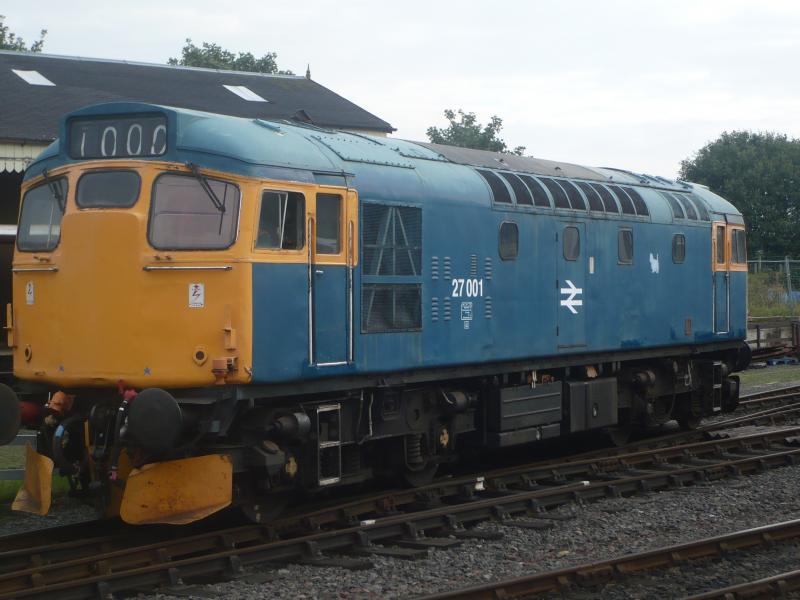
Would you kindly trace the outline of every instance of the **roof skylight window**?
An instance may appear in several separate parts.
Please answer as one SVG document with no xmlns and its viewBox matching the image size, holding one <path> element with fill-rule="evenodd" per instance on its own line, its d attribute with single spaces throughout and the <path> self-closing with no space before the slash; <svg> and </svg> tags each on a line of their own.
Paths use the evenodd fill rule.
<svg viewBox="0 0 800 600">
<path fill-rule="evenodd" d="M 22 70 L 12 69 L 13 74 L 14 73 L 30 85 L 45 86 L 55 86 L 55 84 L 46 78 L 37 71 L 35 70 Z"/>
<path fill-rule="evenodd" d="M 224 88 L 243 99 L 247 101 L 256 102 L 268 102 L 268 101 L 245 86 L 223 85 Z"/>
</svg>

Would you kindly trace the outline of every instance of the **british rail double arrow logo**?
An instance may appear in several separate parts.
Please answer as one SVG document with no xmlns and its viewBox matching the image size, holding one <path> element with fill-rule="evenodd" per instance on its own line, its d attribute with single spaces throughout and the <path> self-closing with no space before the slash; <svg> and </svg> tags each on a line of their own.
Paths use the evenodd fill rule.
<svg viewBox="0 0 800 600">
<path fill-rule="evenodd" d="M 568 287 L 564 287 L 560 288 L 560 293 L 563 295 L 569 295 L 568 298 L 560 300 L 560 305 L 568 308 L 573 314 L 577 314 L 576 306 L 582 306 L 582 300 L 575 297 L 582 295 L 582 288 L 577 288 L 570 279 L 565 281 Z"/>
</svg>

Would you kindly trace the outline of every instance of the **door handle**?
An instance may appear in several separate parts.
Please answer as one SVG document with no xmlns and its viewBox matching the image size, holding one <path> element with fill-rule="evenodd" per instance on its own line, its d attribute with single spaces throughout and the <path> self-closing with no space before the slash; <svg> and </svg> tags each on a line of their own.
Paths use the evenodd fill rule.
<svg viewBox="0 0 800 600">
<path fill-rule="evenodd" d="M 324 274 L 324 270 L 316 269 L 315 272 L 316 274 L 320 275 Z"/>
</svg>

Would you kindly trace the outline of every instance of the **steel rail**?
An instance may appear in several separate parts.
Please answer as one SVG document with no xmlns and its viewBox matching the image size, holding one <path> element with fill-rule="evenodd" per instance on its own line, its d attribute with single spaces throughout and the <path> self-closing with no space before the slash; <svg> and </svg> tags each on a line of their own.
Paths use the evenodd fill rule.
<svg viewBox="0 0 800 600">
<path fill-rule="evenodd" d="M 763 398 L 775 394 L 783 394 L 793 392 L 800 393 L 800 385 L 788 385 L 790 386 L 781 387 L 763 391 L 740 395 L 740 400 L 745 401 L 757 398 Z"/>
<path fill-rule="evenodd" d="M 795 570 L 748 582 L 705 592 L 687 597 L 683 600 L 729 600 L 763 598 L 787 597 L 788 592 L 800 590 L 800 570 Z"/>
<path fill-rule="evenodd" d="M 691 542 L 669 546 L 657 549 L 530 575 L 421 597 L 420 600 L 446 600 L 456 598 L 467 600 L 495 600 L 499 598 L 527 597 L 538 593 L 560 593 L 575 587 L 595 586 L 610 582 L 621 576 L 639 572 L 672 567 L 690 561 L 718 556 L 726 552 L 750 549 L 768 544 L 800 538 L 800 520 L 793 520 L 707 538 Z M 723 595 L 701 595 L 692 598 L 729 598 Z"/>
<path fill-rule="evenodd" d="M 144 547 L 102 554 L 90 558 L 49 565 L 38 565 L 0 578 L 0 598 L 83 598 L 176 583 L 181 579 L 201 575 L 232 576 L 244 566 L 264 562 L 300 561 L 318 559 L 321 552 L 385 553 L 386 549 L 374 548 L 377 543 L 397 543 L 419 547 L 446 545 L 444 540 L 419 539 L 419 532 L 454 532 L 465 526 L 489 519 L 505 521 L 516 515 L 535 514 L 544 509 L 576 501 L 591 501 L 611 496 L 632 495 L 642 491 L 657 491 L 694 483 L 761 471 L 768 468 L 796 463 L 800 457 L 800 447 L 746 457 L 705 462 L 691 466 L 644 472 L 592 482 L 588 481 L 527 491 L 506 491 L 452 505 L 376 519 L 356 526 L 330 531 L 323 531 L 290 539 L 270 540 L 273 528 L 256 526 L 187 539 L 161 542 Z M 743 438 L 732 438 L 721 442 L 732 442 Z"/>
</svg>

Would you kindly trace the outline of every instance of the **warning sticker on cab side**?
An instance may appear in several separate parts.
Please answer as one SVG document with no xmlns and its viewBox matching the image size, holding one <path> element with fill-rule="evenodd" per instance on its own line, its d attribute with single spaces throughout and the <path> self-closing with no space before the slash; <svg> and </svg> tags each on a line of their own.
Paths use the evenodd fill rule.
<svg viewBox="0 0 800 600">
<path fill-rule="evenodd" d="M 205 292 L 203 283 L 189 283 L 188 287 L 189 289 L 189 300 L 188 302 L 189 308 L 203 308 L 205 303 Z"/>
</svg>

